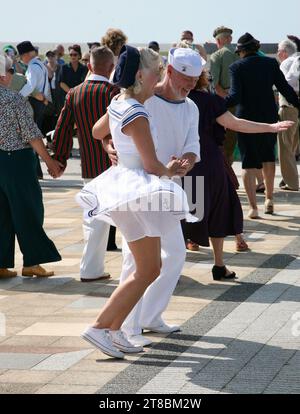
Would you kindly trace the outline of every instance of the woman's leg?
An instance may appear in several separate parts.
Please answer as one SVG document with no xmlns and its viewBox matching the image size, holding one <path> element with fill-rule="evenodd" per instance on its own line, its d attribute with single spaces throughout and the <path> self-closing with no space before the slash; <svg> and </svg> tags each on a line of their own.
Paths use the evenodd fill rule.
<svg viewBox="0 0 300 414">
<path fill-rule="evenodd" d="M 0 187 L 0 229 L 1 227 L 0 236 L 0 269 L 14 268 L 15 243 L 15 233 L 11 215 L 10 207 L 6 196 Z"/>
<path fill-rule="evenodd" d="M 257 169 L 256 172 L 257 187 L 265 185 L 264 184 L 264 179 L 263 175 L 262 170 Z"/>
<path fill-rule="evenodd" d="M 243 234 L 237 234 L 236 236 L 235 234 L 236 244 L 236 250 L 239 252 L 241 252 L 249 250 L 249 247 L 245 240 L 243 236 Z"/>
<path fill-rule="evenodd" d="M 213 249 L 214 259 L 215 266 L 220 267 L 220 268 L 226 266 L 224 265 L 223 252 L 224 238 L 210 238 Z M 226 271 L 226 276 L 230 275 L 231 273 L 227 268 Z"/>
<path fill-rule="evenodd" d="M 266 189 L 266 200 L 273 200 L 274 187 L 275 173 L 275 163 L 273 162 L 266 162 L 268 163 L 263 163 L 263 173 L 265 181 Z"/>
<path fill-rule="evenodd" d="M 255 169 L 245 169 L 247 170 L 243 170 L 243 179 L 245 190 L 247 194 L 248 200 L 250 205 L 250 209 L 257 210 L 256 189 L 256 174 L 257 170 Z"/>
<path fill-rule="evenodd" d="M 220 267 L 224 266 L 223 256 L 223 252 L 224 238 L 210 238 L 213 249 L 214 258 L 214 262 L 216 266 Z"/>
<path fill-rule="evenodd" d="M 115 331 L 119 330 L 126 318 L 142 296 L 149 285 L 159 276 L 161 267 L 161 247 L 160 238 L 152 238 L 146 237 L 135 242 L 127 243 L 134 257 L 136 265 L 136 271 L 122 284 L 114 291 L 107 303 L 101 311 L 93 327 L 99 329 L 109 329 Z"/>
</svg>

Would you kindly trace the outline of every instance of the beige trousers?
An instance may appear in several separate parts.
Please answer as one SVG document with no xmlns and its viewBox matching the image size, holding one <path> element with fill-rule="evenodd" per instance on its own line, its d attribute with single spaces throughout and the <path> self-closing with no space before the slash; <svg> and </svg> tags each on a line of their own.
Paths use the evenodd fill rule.
<svg viewBox="0 0 300 414">
<path fill-rule="evenodd" d="M 298 114 L 298 110 L 293 107 L 281 107 L 279 111 L 279 116 L 281 121 L 288 120 L 294 121 L 295 123 L 291 128 L 278 134 L 278 149 L 280 166 L 283 179 L 286 185 L 293 190 L 299 190 L 299 177 L 297 167 L 297 163 L 295 158 L 299 141 Z"/>
</svg>

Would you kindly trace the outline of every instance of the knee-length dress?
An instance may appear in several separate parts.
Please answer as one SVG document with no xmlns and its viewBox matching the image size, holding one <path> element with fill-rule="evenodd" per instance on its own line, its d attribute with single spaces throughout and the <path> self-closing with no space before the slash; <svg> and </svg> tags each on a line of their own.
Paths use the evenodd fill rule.
<svg viewBox="0 0 300 414">
<path fill-rule="evenodd" d="M 114 99 L 108 109 L 110 129 L 114 146 L 118 155 L 118 165 L 111 168 L 86 185 L 75 198 L 85 211 L 86 218 L 91 220 L 96 219 L 103 220 L 119 228 L 128 243 L 147 237 L 160 237 L 171 231 L 184 217 L 188 220 L 197 221 L 189 213 L 189 207 L 186 194 L 179 185 L 167 178 L 161 178 L 153 174 L 149 174 L 144 170 L 141 158 L 133 139 L 123 133 L 122 129 L 139 117 L 146 118 L 149 122 L 153 140 L 155 145 L 157 141 L 156 133 L 150 115 L 142 104 L 133 99 L 118 100 Z"/>
<path fill-rule="evenodd" d="M 202 246 L 209 246 L 209 237 L 218 238 L 239 234 L 243 232 L 243 215 L 240 201 L 232 181 L 225 167 L 224 158 L 222 151 L 222 147 L 225 136 L 225 129 L 215 121 L 217 118 L 227 112 L 227 108 L 223 99 L 216 95 L 200 91 L 192 91 L 189 97 L 195 102 L 199 109 L 200 116 L 199 125 L 199 129 L 201 153 L 201 161 L 195 165 L 194 169 L 189 173 L 195 182 L 197 176 L 204 176 L 204 217 L 201 222 L 193 223 L 183 223 L 184 238 L 189 239 Z"/>
</svg>

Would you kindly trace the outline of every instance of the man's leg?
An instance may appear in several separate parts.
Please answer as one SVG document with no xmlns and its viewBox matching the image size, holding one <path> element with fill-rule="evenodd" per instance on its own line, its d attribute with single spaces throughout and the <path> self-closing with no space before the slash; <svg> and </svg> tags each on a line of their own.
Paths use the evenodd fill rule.
<svg viewBox="0 0 300 414">
<path fill-rule="evenodd" d="M 83 233 L 85 245 L 80 265 L 80 276 L 83 281 L 87 281 L 97 279 L 104 275 L 104 262 L 109 234 L 110 225 L 102 221 L 95 219 L 87 219 L 83 218 Z M 83 179 L 84 185 L 85 185 L 92 181 L 92 179 Z"/>
<path fill-rule="evenodd" d="M 226 131 L 224 143 L 224 150 L 225 156 L 229 164 L 232 165 L 234 161 L 234 151 L 236 146 L 237 140 L 237 133 L 228 129 Z M 230 108 L 229 110 L 234 116 L 236 111 L 236 110 L 235 106 L 234 108 Z"/>
<path fill-rule="evenodd" d="M 83 254 L 81 261 L 80 268 L 80 274 L 81 278 L 86 280 L 99 278 L 104 275 L 104 261 L 107 245 L 109 235 L 109 231 L 110 225 L 102 221 L 95 219 L 89 219 L 83 221 L 83 231 L 85 243 Z"/>
<path fill-rule="evenodd" d="M 226 158 L 230 165 L 232 165 L 234 161 L 234 152 L 237 140 L 237 138 L 236 133 L 230 130 L 226 130 L 224 145 L 224 151 Z"/>
<path fill-rule="evenodd" d="M 118 249 L 117 245 L 116 244 L 116 227 L 112 226 L 110 226 L 109 236 L 108 241 L 107 247 L 107 251 L 114 251 Z"/>
<path fill-rule="evenodd" d="M 185 243 L 180 223 L 161 240 L 162 246 L 162 267 L 160 276 L 148 288 L 144 295 L 143 300 L 140 321 L 141 328 L 159 327 L 163 323 L 162 314 L 166 309 L 180 277 L 185 262 L 186 254 L 186 250 Z"/>
<path fill-rule="evenodd" d="M 186 250 L 184 239 L 180 223 L 176 228 L 161 239 L 162 247 L 162 266 L 161 273 L 158 279 L 148 288 L 143 297 L 126 319 L 122 326 L 122 330 L 129 336 L 136 335 L 141 335 L 143 327 L 155 327 L 159 326 L 163 323 L 161 315 L 165 310 L 175 289 L 185 262 Z M 135 268 L 135 262 L 126 242 L 123 240 L 123 263 L 120 281 L 122 283 L 131 275 Z"/>
<path fill-rule="evenodd" d="M 299 190 L 299 178 L 298 174 L 296 158 L 295 158 L 297 150 L 299 138 L 298 121 L 298 110 L 295 108 L 281 108 L 279 112 L 280 120 L 282 121 L 287 120 L 291 120 L 295 122 L 293 126 L 286 131 L 283 131 L 278 134 L 278 141 L 279 159 L 283 180 L 287 187 L 293 190 Z"/>
</svg>

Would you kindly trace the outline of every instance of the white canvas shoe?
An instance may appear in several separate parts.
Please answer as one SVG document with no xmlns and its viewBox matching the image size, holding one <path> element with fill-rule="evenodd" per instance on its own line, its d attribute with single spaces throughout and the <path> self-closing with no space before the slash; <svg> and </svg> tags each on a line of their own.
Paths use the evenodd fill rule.
<svg viewBox="0 0 300 414">
<path fill-rule="evenodd" d="M 109 331 L 109 334 L 113 344 L 117 349 L 125 353 L 136 353 L 143 352 L 143 347 L 139 345 L 136 345 L 130 342 L 124 333 L 120 330 L 116 331 Z"/>
<path fill-rule="evenodd" d="M 151 345 L 153 342 L 149 339 L 142 335 L 130 335 L 132 336 L 128 336 L 129 341 L 133 344 L 137 346 L 140 346 L 145 347 Z"/>
<path fill-rule="evenodd" d="M 172 333 L 181 331 L 181 330 L 180 326 L 176 325 L 167 325 L 167 324 L 163 322 L 161 325 L 153 327 L 144 327 L 143 330 L 145 330 L 157 333 Z"/>
<path fill-rule="evenodd" d="M 105 354 L 112 357 L 120 359 L 124 359 L 125 355 L 121 352 L 114 346 L 110 337 L 108 329 L 98 329 L 90 327 L 80 335 L 81 337 L 99 349 Z"/>
</svg>

